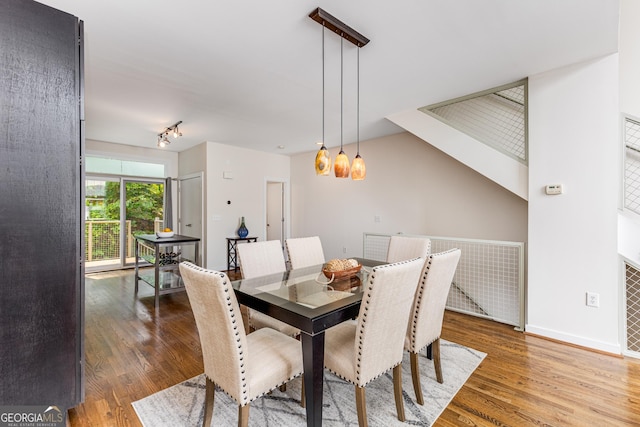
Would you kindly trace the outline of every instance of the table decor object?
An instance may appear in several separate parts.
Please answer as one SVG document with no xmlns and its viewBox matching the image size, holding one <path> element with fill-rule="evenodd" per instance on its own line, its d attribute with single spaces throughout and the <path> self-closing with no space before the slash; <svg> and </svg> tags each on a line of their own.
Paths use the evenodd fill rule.
<svg viewBox="0 0 640 427">
<path fill-rule="evenodd" d="M 248 234 L 249 232 L 245 224 L 245 220 L 244 217 L 241 217 L 241 222 L 240 226 L 237 231 L 237 235 L 242 238 L 245 238 Z"/>
<path fill-rule="evenodd" d="M 339 280 L 344 280 L 352 277 L 358 274 L 358 273 L 363 266 L 354 259 L 332 259 L 323 266 L 322 272 L 328 279 Z"/>
</svg>

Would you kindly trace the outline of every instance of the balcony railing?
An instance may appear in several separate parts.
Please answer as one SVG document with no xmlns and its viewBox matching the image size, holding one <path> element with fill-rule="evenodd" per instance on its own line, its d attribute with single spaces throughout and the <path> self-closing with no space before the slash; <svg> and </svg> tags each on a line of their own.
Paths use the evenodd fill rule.
<svg viewBox="0 0 640 427">
<path fill-rule="evenodd" d="M 97 261 L 118 260 L 121 258 L 120 249 L 121 228 L 119 220 L 87 220 L 85 223 L 85 239 L 86 243 L 85 252 L 85 260 L 88 262 Z M 131 259 L 134 255 L 134 250 L 135 240 L 131 228 L 131 220 L 125 221 L 126 232 L 125 257 Z M 161 230 L 163 226 L 163 221 L 157 218 L 154 222 L 154 233 Z"/>
</svg>

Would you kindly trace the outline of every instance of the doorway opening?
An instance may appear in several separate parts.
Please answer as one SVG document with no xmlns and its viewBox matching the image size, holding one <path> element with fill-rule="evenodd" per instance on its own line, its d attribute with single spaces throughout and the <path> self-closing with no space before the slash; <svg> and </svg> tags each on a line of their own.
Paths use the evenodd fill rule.
<svg viewBox="0 0 640 427">
<path fill-rule="evenodd" d="M 162 180 L 87 175 L 85 183 L 85 267 L 87 272 L 91 272 L 124 268 L 134 266 L 134 256 L 135 234 L 152 234 L 162 230 L 164 211 L 164 184 Z"/>
<path fill-rule="evenodd" d="M 183 176 L 178 179 L 178 191 L 179 195 L 178 208 L 178 234 L 193 237 L 200 238 L 200 243 L 199 259 L 195 259 L 195 247 L 192 245 L 185 245 L 182 249 L 184 258 L 193 260 L 197 265 L 204 266 L 203 260 L 206 260 L 206 246 L 204 229 L 203 224 L 204 212 L 203 173 L 197 173 Z"/>
<path fill-rule="evenodd" d="M 266 220 L 265 218 L 266 230 L 265 235 L 267 240 L 279 240 L 284 251 L 284 242 L 287 234 L 286 207 L 286 182 L 282 181 L 269 179 L 266 183 Z"/>
</svg>

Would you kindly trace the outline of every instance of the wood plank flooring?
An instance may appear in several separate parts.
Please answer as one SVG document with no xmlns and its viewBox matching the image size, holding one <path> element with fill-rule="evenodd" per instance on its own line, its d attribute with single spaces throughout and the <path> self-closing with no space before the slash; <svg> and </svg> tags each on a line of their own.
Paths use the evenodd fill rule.
<svg viewBox="0 0 640 427">
<path fill-rule="evenodd" d="M 438 426 L 640 426 L 640 360 L 600 354 L 516 332 L 509 326 L 448 311 L 445 317 L 443 338 L 483 351 L 488 355 L 436 422 Z M 186 293 L 162 296 L 158 313 L 153 306 L 152 288 L 141 283 L 139 298 L 135 299 L 133 293 L 133 271 L 88 275 L 86 281 L 86 322 L 85 339 L 86 361 L 86 402 L 69 411 L 70 426 L 141 426 L 130 403 L 203 372 L 200 344 Z M 425 389 L 425 405 L 429 402 Z"/>
</svg>

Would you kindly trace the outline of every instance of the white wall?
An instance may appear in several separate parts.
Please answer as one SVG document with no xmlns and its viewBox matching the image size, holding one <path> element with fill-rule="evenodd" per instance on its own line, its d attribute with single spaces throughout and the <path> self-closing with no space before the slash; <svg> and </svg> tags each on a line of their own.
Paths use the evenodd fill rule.
<svg viewBox="0 0 640 427">
<path fill-rule="evenodd" d="M 226 238 L 235 236 L 236 231 L 240 224 L 240 219 L 243 215 L 250 236 L 257 236 L 260 241 L 266 239 L 266 180 L 271 179 L 289 183 L 290 177 L 290 158 L 287 156 L 267 153 L 210 142 L 206 142 L 206 165 L 207 257 L 207 268 L 225 271 L 227 266 Z M 233 179 L 223 179 L 223 172 L 232 173 Z"/>
<path fill-rule="evenodd" d="M 320 235 L 326 259 L 362 256 L 363 232 L 421 234 L 441 236 L 517 241 L 526 241 L 527 207 L 526 201 L 409 133 L 401 133 L 387 137 L 361 142 L 360 151 L 367 165 L 367 178 L 363 181 L 315 175 L 314 166 L 315 151 L 291 157 L 292 237 Z M 355 154 L 355 145 L 346 145 L 345 150 L 351 160 Z M 330 149 L 331 154 L 334 159 L 338 150 Z M 380 223 L 373 222 L 375 215 L 380 217 Z"/>
<path fill-rule="evenodd" d="M 622 113 L 640 120 L 640 27 L 638 23 L 640 19 L 640 3 L 636 0 L 621 0 L 620 37 L 619 53 L 620 61 L 620 109 Z M 640 219 L 637 215 L 627 212 L 620 212 L 618 233 L 619 241 L 619 253 L 636 266 L 640 266 Z"/>
<path fill-rule="evenodd" d="M 184 176 L 195 173 L 202 172 L 206 172 L 206 151 L 207 143 L 204 142 L 187 150 L 185 150 L 179 153 L 179 175 Z"/>
<path fill-rule="evenodd" d="M 573 343 L 620 354 L 619 331 L 619 306 L 620 300 L 617 249 L 617 216 L 619 176 L 618 54 L 529 77 L 529 217 L 527 331 Z M 546 184 L 563 184 L 564 195 L 546 196 L 543 189 Z M 600 308 L 586 307 L 586 291 L 600 293 Z"/>
<path fill-rule="evenodd" d="M 619 46 L 620 68 L 620 101 L 621 111 L 634 116 L 640 119 L 640 27 L 638 23 L 640 20 L 640 3 L 636 0 L 621 0 L 620 28 L 619 35 L 620 39 Z"/>
<path fill-rule="evenodd" d="M 457 159 L 469 167 L 473 169 L 524 199 L 528 200 L 528 167 L 517 160 L 508 156 L 492 147 L 432 116 L 415 109 L 409 110 L 390 115 L 386 118 L 439 149 Z"/>
</svg>

